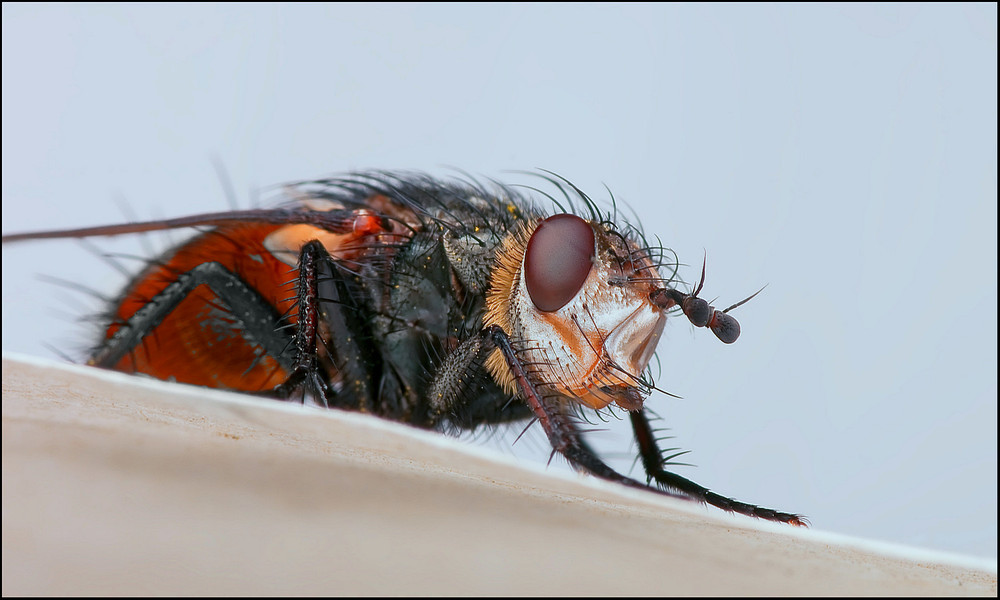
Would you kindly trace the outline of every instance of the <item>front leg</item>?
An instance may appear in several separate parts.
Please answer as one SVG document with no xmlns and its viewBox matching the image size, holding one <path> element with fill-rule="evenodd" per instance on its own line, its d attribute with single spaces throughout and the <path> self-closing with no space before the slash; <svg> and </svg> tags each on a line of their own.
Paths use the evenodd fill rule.
<svg viewBox="0 0 1000 600">
<path fill-rule="evenodd" d="M 580 438 L 580 432 L 573 419 L 573 415 L 563 408 L 564 398 L 542 396 L 530 379 L 510 342 L 509 336 L 497 325 L 484 329 L 484 334 L 503 354 L 524 399 L 542 425 L 554 450 L 562 454 L 575 467 L 607 480 L 635 488 L 645 489 L 669 496 L 705 502 L 726 510 L 755 517 L 797 525 L 807 525 L 805 519 L 797 515 L 775 511 L 736 501 L 719 495 L 682 477 L 666 471 L 662 467 L 663 459 L 648 421 L 641 409 L 630 414 L 646 472 L 660 487 L 654 487 L 622 475 L 607 465 Z"/>
<path fill-rule="evenodd" d="M 574 416 L 563 407 L 564 398 L 556 397 L 547 397 L 539 394 L 535 385 L 530 381 L 527 373 L 511 344 L 509 336 L 499 326 L 493 325 L 483 330 L 483 335 L 493 346 L 501 351 L 513 375 L 518 388 L 524 400 L 542 426 L 555 452 L 562 454 L 573 467 L 590 473 L 601 478 L 635 488 L 650 490 L 670 497 L 686 497 L 667 490 L 651 487 L 643 483 L 620 474 L 602 461 L 597 455 L 581 438 L 581 433 L 574 420 Z"/>
<path fill-rule="evenodd" d="M 802 516 L 778 511 L 745 503 L 719 495 L 685 478 L 664 469 L 664 459 L 644 409 L 629 413 L 637 442 L 641 459 L 647 475 L 659 485 L 682 492 L 692 499 L 709 504 L 730 512 L 734 512 L 773 521 L 783 522 L 798 526 L 804 526 L 808 523 Z"/>
</svg>

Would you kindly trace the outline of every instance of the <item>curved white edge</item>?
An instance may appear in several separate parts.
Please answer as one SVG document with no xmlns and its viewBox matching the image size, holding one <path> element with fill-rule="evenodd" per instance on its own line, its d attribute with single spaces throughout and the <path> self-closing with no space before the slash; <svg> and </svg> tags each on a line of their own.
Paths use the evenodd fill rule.
<svg viewBox="0 0 1000 600">
<path fill-rule="evenodd" d="M 891 558 L 923 563 L 932 563 L 997 574 L 997 560 L 910 546 L 891 542 L 860 538 L 828 531 L 797 528 L 714 511 L 706 512 L 698 505 L 683 501 L 676 501 L 594 478 L 547 470 L 543 464 L 527 462 L 458 440 L 443 434 L 419 429 L 402 424 L 353 412 L 270 400 L 221 390 L 178 384 L 3 350 L 2 359 L 34 366 L 74 373 L 116 385 L 126 385 L 225 405 L 250 407 L 289 414 L 338 420 L 344 423 L 392 433 L 472 458 L 489 461 L 561 481 L 571 481 L 605 493 L 652 505 L 668 504 L 670 509 L 714 520 L 729 526 L 794 537 L 816 543 L 854 549 Z"/>
</svg>

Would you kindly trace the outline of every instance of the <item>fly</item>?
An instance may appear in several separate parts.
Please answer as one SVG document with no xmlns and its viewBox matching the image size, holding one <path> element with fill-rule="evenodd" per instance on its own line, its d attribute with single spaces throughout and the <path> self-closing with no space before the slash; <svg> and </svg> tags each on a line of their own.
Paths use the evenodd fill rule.
<svg viewBox="0 0 1000 600">
<path fill-rule="evenodd" d="M 691 294 L 673 287 L 676 277 L 662 277 L 667 249 L 650 246 L 636 227 L 617 221 L 567 180 L 550 176 L 568 207 L 548 196 L 561 212 L 547 215 L 525 190 L 501 184 L 438 180 L 424 174 L 367 172 L 291 185 L 285 203 L 275 208 L 210 213 L 178 218 L 69 230 L 3 235 L 3 242 L 115 235 L 193 227 L 201 232 L 146 265 L 111 306 L 106 327 L 86 363 L 98 367 L 288 400 L 313 400 L 325 406 L 364 412 L 427 429 L 451 432 L 529 419 L 538 420 L 553 448 L 579 470 L 627 486 L 703 502 L 733 512 L 796 525 L 807 524 L 802 517 L 726 498 L 666 469 L 669 460 L 658 445 L 644 402 L 654 388 L 647 371 L 669 313 L 676 307 L 696 326 L 710 328 L 725 344 L 735 342 L 741 330 L 729 311 L 746 301 L 719 311 L 699 297 L 706 273 Z M 606 465 L 584 439 L 580 412 L 614 406 L 628 412 L 647 482 L 624 476 Z"/>
</svg>

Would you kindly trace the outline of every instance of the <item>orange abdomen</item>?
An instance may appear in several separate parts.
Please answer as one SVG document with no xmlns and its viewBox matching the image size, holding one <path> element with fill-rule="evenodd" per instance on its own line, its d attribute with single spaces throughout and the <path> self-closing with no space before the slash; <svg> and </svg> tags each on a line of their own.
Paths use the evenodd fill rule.
<svg viewBox="0 0 1000 600">
<path fill-rule="evenodd" d="M 262 348 L 243 337 L 239 320 L 231 314 L 223 301 L 207 285 L 199 285 L 186 296 L 140 344 L 115 365 L 115 370 L 144 373 L 162 379 L 198 385 L 246 391 L 267 390 L 283 382 L 289 374 Z M 160 264 L 152 264 L 130 284 L 115 311 L 117 321 L 109 326 L 106 335 L 109 339 L 119 327 L 178 277 L 205 262 L 217 262 L 238 276 L 274 308 L 276 316 L 293 312 L 296 274 L 292 268 L 275 258 L 263 245 L 264 238 L 280 226 L 265 224 L 242 224 L 221 227 L 197 237 L 180 246 Z M 295 315 L 290 313 L 288 322 L 295 323 Z"/>
</svg>

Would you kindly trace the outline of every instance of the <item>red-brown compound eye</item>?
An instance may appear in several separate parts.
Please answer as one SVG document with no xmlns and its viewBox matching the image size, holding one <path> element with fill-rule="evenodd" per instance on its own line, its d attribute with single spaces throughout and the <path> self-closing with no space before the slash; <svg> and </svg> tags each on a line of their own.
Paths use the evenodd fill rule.
<svg viewBox="0 0 1000 600">
<path fill-rule="evenodd" d="M 536 308 L 544 312 L 553 312 L 567 304 L 581 289 L 592 267 L 595 248 L 594 232 L 590 224 L 578 216 L 570 214 L 558 214 L 543 220 L 534 231 L 528 243 L 524 258 L 525 280 L 528 293 Z"/>
</svg>

